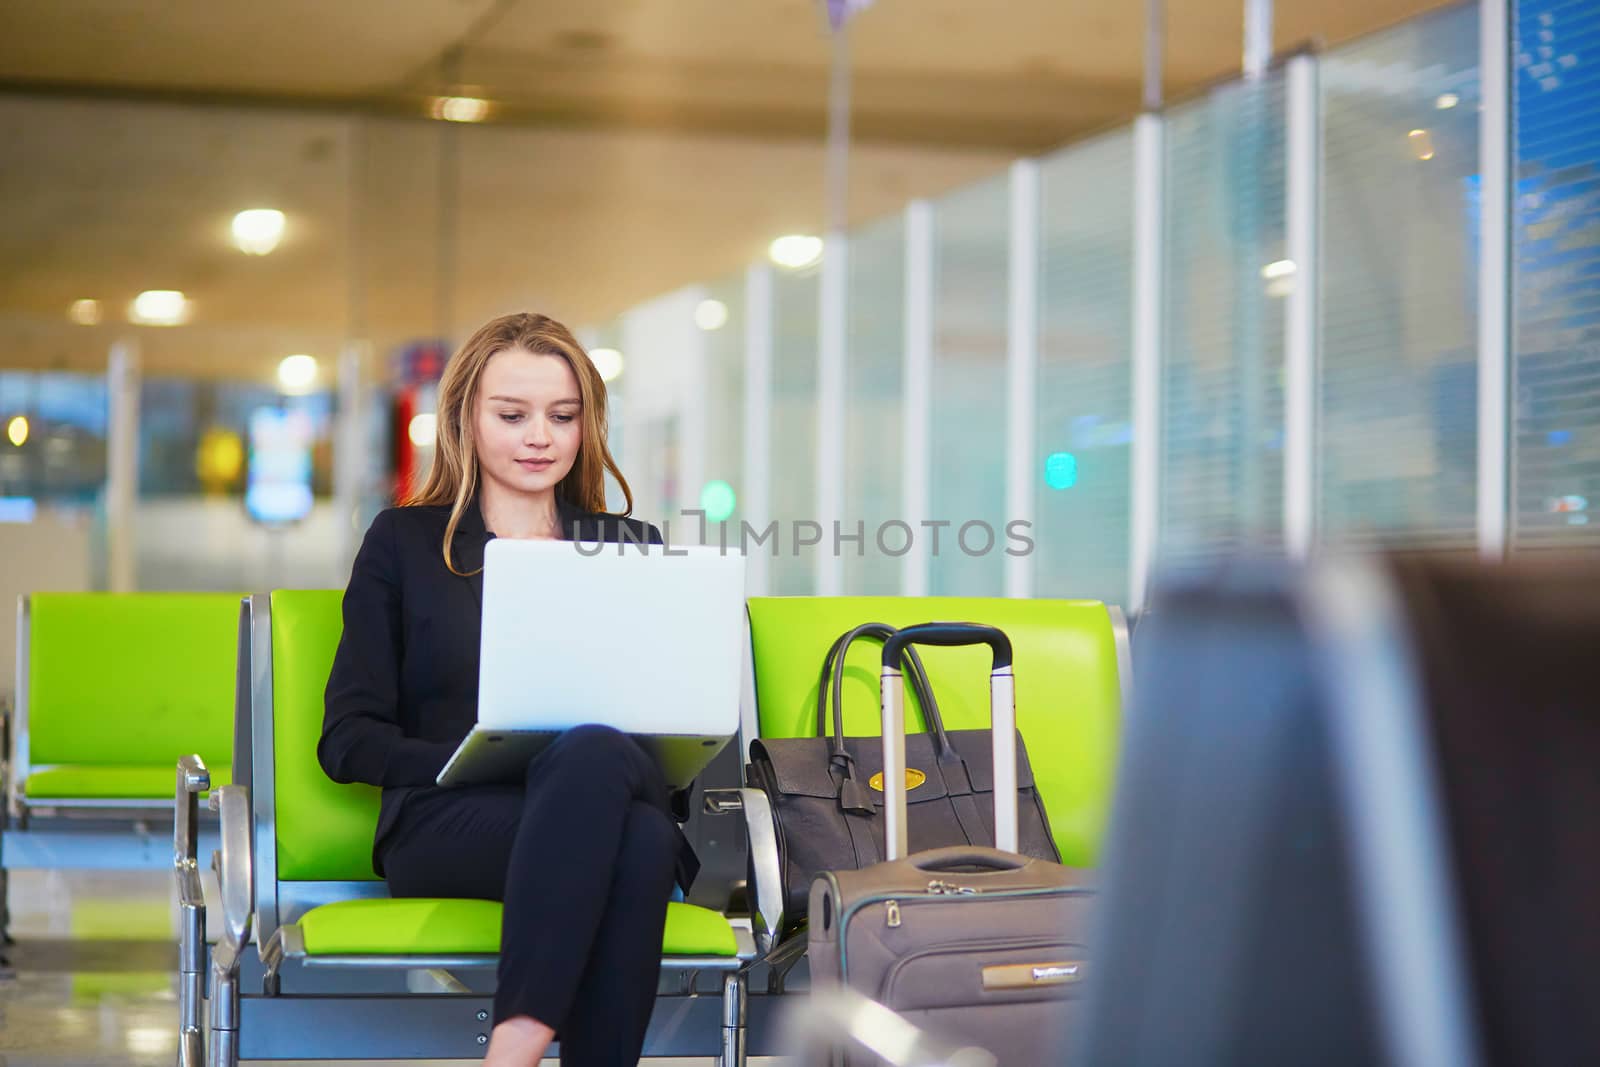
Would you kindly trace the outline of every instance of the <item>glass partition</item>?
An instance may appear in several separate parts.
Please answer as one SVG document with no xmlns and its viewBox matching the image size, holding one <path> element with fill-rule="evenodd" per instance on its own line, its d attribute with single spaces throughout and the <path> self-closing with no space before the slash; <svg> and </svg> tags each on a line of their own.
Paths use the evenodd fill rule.
<svg viewBox="0 0 1600 1067">
<path fill-rule="evenodd" d="M 797 548 L 796 523 L 816 522 L 816 487 L 819 276 L 815 267 L 799 272 L 776 270 L 773 283 L 772 403 L 770 433 L 771 518 L 777 521 L 777 556 L 771 560 L 769 582 L 772 595 L 808 595 L 814 593 L 816 552 L 831 548 L 831 542 L 807 548 Z M 771 541 L 757 547 L 752 539 L 746 551 L 772 553 Z M 806 526 L 800 531 L 809 537 L 815 532 Z"/>
<path fill-rule="evenodd" d="M 930 592 L 935 595 L 1001 596 L 1006 541 L 1005 488 L 1005 419 L 1007 396 L 1008 235 L 1009 185 L 1005 174 L 951 194 L 934 203 L 933 354 L 931 380 L 929 509 L 934 521 L 948 525 L 916 531 L 930 558 Z"/>
<path fill-rule="evenodd" d="M 1127 597 L 1130 506 L 1133 159 L 1131 134 L 1123 129 L 1046 158 L 1041 167 L 1040 313 L 1033 476 L 1035 483 L 1035 596 L 1088 597 L 1121 604 Z"/>
<path fill-rule="evenodd" d="M 1321 64 L 1323 125 L 1320 389 L 1320 521 L 1325 541 L 1471 550 L 1476 542 L 1477 356 L 1478 22 L 1476 9 L 1458 7 L 1331 52 Z M 1291 272 L 1280 279 L 1285 289 L 1297 282 Z"/>
<path fill-rule="evenodd" d="M 843 533 L 853 535 L 859 522 L 864 534 L 861 546 L 841 545 L 844 591 L 849 594 L 896 594 L 901 588 L 901 560 L 881 550 L 877 535 L 883 524 L 901 517 L 902 467 L 902 414 L 904 339 L 905 240 L 903 217 L 896 216 L 869 226 L 851 238 L 848 263 L 847 362 L 845 412 Z M 900 550 L 899 534 L 885 532 L 883 542 L 892 553 Z"/>
<path fill-rule="evenodd" d="M 1250 545 L 1272 547 L 1282 542 L 1284 304 L 1268 268 L 1284 260 L 1286 152 L 1284 78 L 1279 70 L 1260 81 L 1227 85 L 1169 112 L 1166 134 L 1165 278 L 1160 555 L 1165 564 L 1184 564 Z"/>
</svg>

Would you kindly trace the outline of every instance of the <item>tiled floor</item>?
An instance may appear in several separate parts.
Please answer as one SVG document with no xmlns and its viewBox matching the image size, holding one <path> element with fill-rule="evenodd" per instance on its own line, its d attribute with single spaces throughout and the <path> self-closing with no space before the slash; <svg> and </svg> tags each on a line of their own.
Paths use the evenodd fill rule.
<svg viewBox="0 0 1600 1067">
<path fill-rule="evenodd" d="M 170 876 L 162 872 L 55 872 L 21 871 L 12 874 L 10 897 L 15 943 L 6 950 L 12 968 L 0 981 L 0 1067 L 171 1067 L 176 1061 L 175 927 L 177 912 Z M 649 1060 L 650 1067 L 705 1067 L 709 1060 Z M 467 1064 L 475 1061 L 431 1061 L 436 1064 Z M 386 1067 L 374 1061 L 362 1061 L 363 1067 Z M 310 1067 L 280 1062 L 274 1067 Z M 752 1059 L 752 1065 L 779 1063 Z"/>
<path fill-rule="evenodd" d="M 11 878 L 12 933 L 16 942 L 6 950 L 12 969 L 0 984 L 0 1062 L 9 1067 L 169 1067 L 176 1059 L 174 974 L 177 956 L 173 935 L 176 908 L 170 902 L 171 877 L 160 872 L 56 872 L 18 871 Z"/>
</svg>

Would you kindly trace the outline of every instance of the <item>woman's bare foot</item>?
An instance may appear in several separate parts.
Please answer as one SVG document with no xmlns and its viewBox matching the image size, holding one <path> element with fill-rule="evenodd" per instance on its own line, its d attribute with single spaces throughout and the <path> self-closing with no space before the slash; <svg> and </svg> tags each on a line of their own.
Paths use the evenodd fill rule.
<svg viewBox="0 0 1600 1067">
<path fill-rule="evenodd" d="M 536 1067 L 556 1034 L 552 1029 L 528 1016 L 518 1016 L 499 1023 L 493 1029 L 484 1062 L 485 1067 Z"/>
</svg>

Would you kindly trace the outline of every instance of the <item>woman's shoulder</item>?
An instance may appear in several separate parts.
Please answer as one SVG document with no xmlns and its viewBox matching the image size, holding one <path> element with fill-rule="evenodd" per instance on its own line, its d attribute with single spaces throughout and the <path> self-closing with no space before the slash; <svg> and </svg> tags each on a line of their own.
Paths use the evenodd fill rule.
<svg viewBox="0 0 1600 1067">
<path fill-rule="evenodd" d="M 398 505 L 385 508 L 376 515 L 369 528 L 368 535 L 402 536 L 422 534 L 431 536 L 440 535 L 448 521 L 450 509 L 444 506 L 426 505 Z"/>
</svg>

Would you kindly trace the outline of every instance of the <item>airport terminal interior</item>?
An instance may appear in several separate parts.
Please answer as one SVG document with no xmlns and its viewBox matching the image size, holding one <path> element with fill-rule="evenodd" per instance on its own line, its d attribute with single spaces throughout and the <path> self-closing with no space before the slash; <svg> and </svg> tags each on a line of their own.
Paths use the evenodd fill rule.
<svg viewBox="0 0 1600 1067">
<path fill-rule="evenodd" d="M 665 542 L 641 583 L 703 567 L 705 603 L 614 600 L 629 625 L 584 621 L 577 639 L 716 644 L 716 678 L 637 646 L 615 662 L 707 696 L 706 755 L 682 784 L 651 744 L 699 873 L 672 894 L 643 1058 L 664 1064 L 1131 1065 L 1600 1063 L 1600 725 L 1589 668 L 1600 627 L 1600 265 L 1600 4 L 1592 0 L 737 0 L 393 0 L 389 2 L 0 0 L 0 933 L 0 1067 L 517 1062 L 501 1008 L 514 901 L 392 894 L 372 852 L 400 774 L 334 781 L 327 751 L 360 576 L 388 516 L 478 442 L 447 387 L 481 325 L 516 312 L 550 316 L 576 338 L 584 449 L 608 448 L 624 479 L 536 498 L 644 520 Z M 459 573 L 446 547 L 487 533 L 474 486 L 450 478 L 440 514 L 467 509 L 425 561 L 483 604 L 484 674 L 512 549 Z M 451 644 L 444 615 L 406 632 L 413 664 Z M 587 578 L 635 563 L 626 546 L 561 562 Z M 400 745 L 442 742 L 403 724 L 392 673 L 383 723 Z M 529 633 L 589 615 L 531 598 Z M 743 573 L 727 612 L 709 610 L 730 565 Z M 569 667 L 531 642 L 528 677 Z M 892 708 L 908 719 L 903 743 L 880 740 Z M 993 744 L 1014 711 L 1020 748 Z"/>
</svg>

